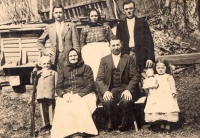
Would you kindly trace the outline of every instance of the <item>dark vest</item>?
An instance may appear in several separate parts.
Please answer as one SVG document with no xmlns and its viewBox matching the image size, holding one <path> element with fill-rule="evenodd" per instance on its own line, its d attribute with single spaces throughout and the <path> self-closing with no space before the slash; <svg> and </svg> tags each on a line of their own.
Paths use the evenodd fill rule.
<svg viewBox="0 0 200 138">
<path fill-rule="evenodd" d="M 111 81 L 111 87 L 113 88 L 117 87 L 121 87 L 122 85 L 120 77 L 120 60 L 116 69 L 113 62 L 113 67 Z"/>
</svg>

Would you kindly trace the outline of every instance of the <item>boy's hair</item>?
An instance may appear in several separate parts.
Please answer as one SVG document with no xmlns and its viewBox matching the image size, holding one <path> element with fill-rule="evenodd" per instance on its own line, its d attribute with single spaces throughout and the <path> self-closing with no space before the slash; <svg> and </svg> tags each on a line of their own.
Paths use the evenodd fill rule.
<svg viewBox="0 0 200 138">
<path fill-rule="evenodd" d="M 39 66 L 41 66 L 43 62 L 48 62 L 52 63 L 51 60 L 52 59 L 48 56 L 42 56 L 39 60 Z"/>
<path fill-rule="evenodd" d="M 157 59 L 155 63 L 153 68 L 156 75 L 157 74 L 158 74 L 156 70 L 156 67 L 157 63 L 163 63 L 166 67 L 166 72 L 167 74 L 171 74 L 171 71 L 170 64 L 168 63 L 169 62 L 161 58 L 159 59 Z"/>
</svg>

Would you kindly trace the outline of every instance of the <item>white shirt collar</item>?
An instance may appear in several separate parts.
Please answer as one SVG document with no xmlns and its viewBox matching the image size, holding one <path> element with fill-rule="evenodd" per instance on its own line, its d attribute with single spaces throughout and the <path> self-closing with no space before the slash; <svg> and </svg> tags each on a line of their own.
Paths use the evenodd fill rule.
<svg viewBox="0 0 200 138">
<path fill-rule="evenodd" d="M 55 21 L 56 24 L 63 24 L 65 22 L 63 21 L 61 22 Z"/>
<path fill-rule="evenodd" d="M 135 17 L 131 18 L 132 19 L 129 18 L 127 18 L 126 17 L 127 21 L 131 21 L 135 20 Z"/>
<path fill-rule="evenodd" d="M 112 52 L 113 63 L 114 61 L 114 65 L 117 69 L 117 65 L 118 66 L 121 55 L 121 53 L 117 55 L 114 55 Z"/>
<path fill-rule="evenodd" d="M 112 52 L 112 57 L 120 58 L 121 54 L 121 53 L 117 55 L 114 55 Z"/>
<path fill-rule="evenodd" d="M 135 19 L 135 17 L 130 19 L 127 18 L 127 23 L 129 35 L 129 47 L 134 47 L 135 46 L 134 33 Z"/>
</svg>

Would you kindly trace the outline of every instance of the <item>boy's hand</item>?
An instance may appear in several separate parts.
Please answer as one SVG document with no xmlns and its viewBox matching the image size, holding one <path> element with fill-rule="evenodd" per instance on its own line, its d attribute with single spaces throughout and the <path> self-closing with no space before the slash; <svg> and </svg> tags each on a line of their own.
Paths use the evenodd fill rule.
<svg viewBox="0 0 200 138">
<path fill-rule="evenodd" d="M 55 53 L 53 49 L 48 50 L 45 54 L 47 56 L 51 56 L 49 57 L 54 56 L 55 56 Z"/>
<path fill-rule="evenodd" d="M 175 93 L 172 94 L 173 98 L 176 98 L 177 94 Z"/>
<path fill-rule="evenodd" d="M 33 72 L 38 71 L 37 67 L 34 67 Z"/>
</svg>

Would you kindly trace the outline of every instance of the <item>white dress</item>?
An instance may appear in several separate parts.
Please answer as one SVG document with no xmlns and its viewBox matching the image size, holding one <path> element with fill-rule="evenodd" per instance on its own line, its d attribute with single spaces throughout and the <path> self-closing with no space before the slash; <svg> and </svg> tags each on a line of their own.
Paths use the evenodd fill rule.
<svg viewBox="0 0 200 138">
<path fill-rule="evenodd" d="M 84 59 L 84 63 L 88 65 L 92 68 L 94 77 L 94 80 L 96 80 L 97 75 L 101 59 L 103 57 L 107 55 L 111 54 L 110 48 L 109 47 L 109 43 L 107 42 L 91 42 L 93 43 L 89 43 L 82 48 L 82 58 Z"/>
<path fill-rule="evenodd" d="M 71 103 L 67 103 L 63 98 L 60 98 L 60 97 L 56 99 L 56 104 L 55 113 L 52 126 L 51 134 L 51 138 L 63 138 L 79 132 L 81 133 L 85 133 L 93 135 L 97 135 L 99 133 L 98 132 L 92 118 L 92 115 L 96 108 L 96 97 L 94 93 L 91 93 L 83 97 L 77 101 Z"/>
<path fill-rule="evenodd" d="M 173 98 L 172 94 L 175 93 L 176 93 L 175 83 L 174 79 L 171 75 L 167 74 L 161 75 L 156 74 L 155 77 L 159 85 L 157 89 L 153 89 L 153 91 L 149 91 L 149 92 L 146 105 L 144 112 L 145 112 L 145 121 L 148 122 L 153 122 L 159 120 L 164 120 L 172 122 L 177 122 L 178 120 L 178 112 L 180 112 L 176 98 Z"/>
</svg>

